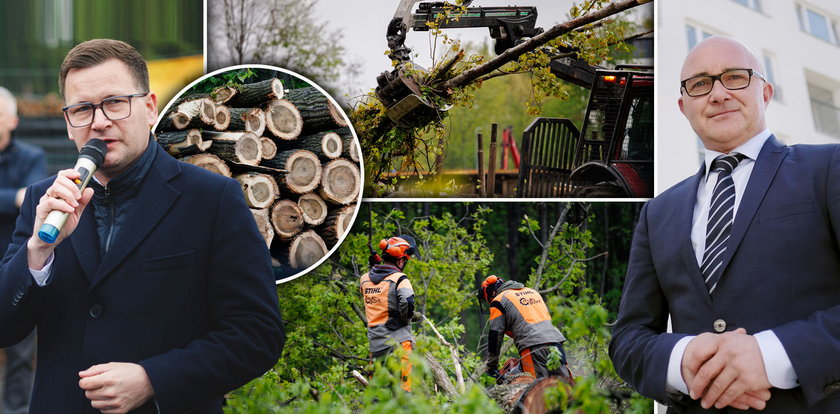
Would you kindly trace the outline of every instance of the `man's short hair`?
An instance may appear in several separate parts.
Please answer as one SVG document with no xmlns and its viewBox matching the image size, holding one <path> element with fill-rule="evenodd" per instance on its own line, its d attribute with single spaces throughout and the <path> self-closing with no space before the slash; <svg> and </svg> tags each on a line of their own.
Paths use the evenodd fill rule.
<svg viewBox="0 0 840 414">
<path fill-rule="evenodd" d="M 0 86 L 0 101 L 5 102 L 7 109 L 12 116 L 17 116 L 17 108 L 16 99 L 10 91 L 4 87 Z"/>
<path fill-rule="evenodd" d="M 149 93 L 149 77 L 146 63 L 137 50 L 126 42 L 110 39 L 94 39 L 79 44 L 69 51 L 60 68 L 59 81 L 60 92 L 63 97 L 66 77 L 70 70 L 89 68 L 103 63 L 112 59 L 116 59 L 126 64 L 134 78 L 139 89 L 139 93 Z"/>
</svg>

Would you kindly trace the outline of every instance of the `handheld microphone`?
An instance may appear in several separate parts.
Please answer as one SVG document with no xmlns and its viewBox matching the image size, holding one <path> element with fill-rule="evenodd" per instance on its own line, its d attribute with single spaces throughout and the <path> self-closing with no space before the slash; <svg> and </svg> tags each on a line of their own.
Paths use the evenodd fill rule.
<svg viewBox="0 0 840 414">
<path fill-rule="evenodd" d="M 95 138 L 88 141 L 81 150 L 74 169 L 80 173 L 80 178 L 73 180 L 81 192 L 85 189 L 94 173 L 103 164 L 107 151 L 107 144 L 101 139 Z M 54 210 L 50 212 L 39 230 L 38 235 L 40 239 L 47 243 L 54 243 L 58 236 L 70 213 Z"/>
</svg>

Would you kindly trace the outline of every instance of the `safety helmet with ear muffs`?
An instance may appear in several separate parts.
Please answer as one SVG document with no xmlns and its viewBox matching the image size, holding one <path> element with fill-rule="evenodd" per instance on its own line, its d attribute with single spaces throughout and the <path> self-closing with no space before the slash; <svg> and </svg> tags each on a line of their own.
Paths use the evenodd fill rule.
<svg viewBox="0 0 840 414">
<path fill-rule="evenodd" d="M 494 298 L 499 287 L 504 283 L 503 279 L 495 275 L 490 275 L 481 283 L 480 293 L 483 299 L 488 303 Z"/>
<path fill-rule="evenodd" d="M 380 241 L 379 246 L 383 253 L 385 253 L 394 258 L 397 259 L 404 257 L 408 257 L 409 258 L 417 254 L 417 250 L 412 239 L 408 236 L 398 236 L 396 237 L 391 237 Z"/>
</svg>

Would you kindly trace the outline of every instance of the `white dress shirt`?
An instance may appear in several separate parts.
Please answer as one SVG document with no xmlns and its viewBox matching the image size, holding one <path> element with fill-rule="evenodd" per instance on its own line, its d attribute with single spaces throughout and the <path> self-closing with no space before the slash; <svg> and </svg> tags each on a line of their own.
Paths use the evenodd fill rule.
<svg viewBox="0 0 840 414">
<path fill-rule="evenodd" d="M 798 386 L 798 379 L 791 362 L 779 339 L 771 329 L 753 334 L 757 340 L 770 384 L 776 388 L 789 389 Z M 698 264 L 702 263 L 705 248 L 706 230 L 712 194 L 720 172 L 708 172 L 714 159 L 725 154 L 711 150 L 705 149 L 705 180 L 699 183 L 697 191 L 697 199 L 694 210 L 691 234 L 691 240 Z M 772 133 L 766 129 L 735 149 L 730 153 L 739 153 L 746 156 L 735 169 L 731 175 L 735 185 L 735 203 L 733 214 L 737 220 L 737 212 L 756 160 L 764 144 Z M 696 336 L 687 336 L 676 344 L 670 356 L 666 382 L 666 388 L 670 391 L 676 390 L 688 395 L 688 388 L 681 374 L 681 361 L 687 345 Z"/>
</svg>

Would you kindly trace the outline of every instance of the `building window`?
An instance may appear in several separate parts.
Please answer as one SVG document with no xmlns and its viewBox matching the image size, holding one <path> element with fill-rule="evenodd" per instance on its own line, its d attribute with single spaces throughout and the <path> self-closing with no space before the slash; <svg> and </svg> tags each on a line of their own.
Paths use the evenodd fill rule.
<svg viewBox="0 0 840 414">
<path fill-rule="evenodd" d="M 801 30 L 835 45 L 838 45 L 837 30 L 837 21 L 831 17 L 827 15 L 806 7 L 797 4 L 797 12 Z"/>
<path fill-rule="evenodd" d="M 764 54 L 763 56 L 765 76 L 767 80 L 774 86 L 774 93 L 773 98 L 774 100 L 783 101 L 782 96 L 782 88 L 777 82 L 775 74 L 775 67 L 773 59 L 770 55 Z"/>
<path fill-rule="evenodd" d="M 691 25 L 687 25 L 686 30 L 689 49 L 691 49 L 703 40 L 715 34 Z"/>
<path fill-rule="evenodd" d="M 808 91 L 810 96 L 811 106 L 813 116 L 816 130 L 825 134 L 840 138 L 840 108 L 838 108 L 834 98 L 834 94 L 831 90 L 812 84 L 808 84 Z"/>
<path fill-rule="evenodd" d="M 759 12 L 762 12 L 761 1 L 759 0 L 732 0 L 735 1 L 735 2 Z"/>
</svg>

